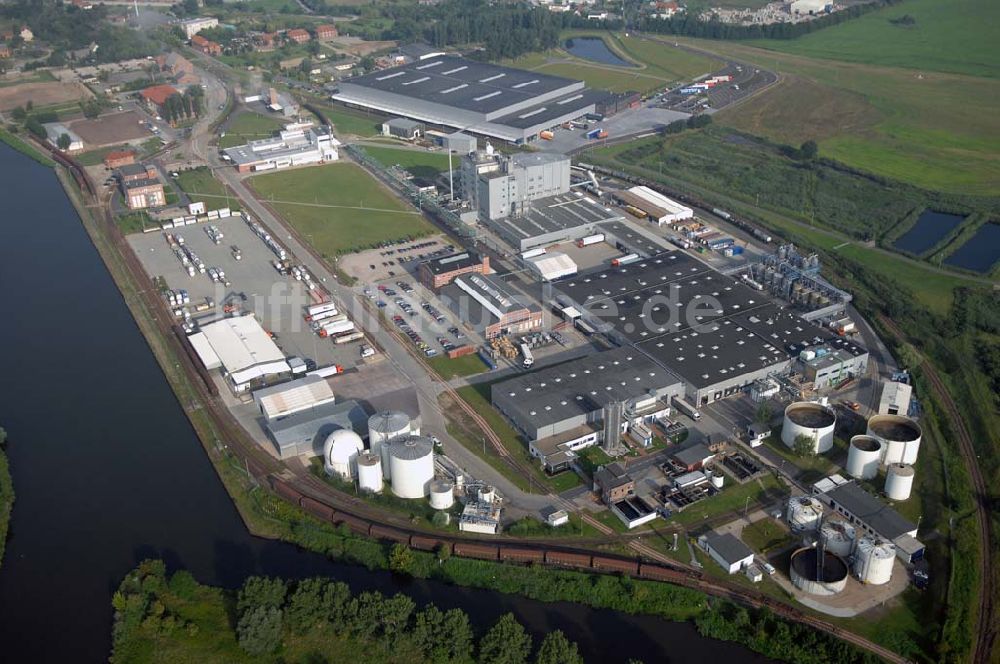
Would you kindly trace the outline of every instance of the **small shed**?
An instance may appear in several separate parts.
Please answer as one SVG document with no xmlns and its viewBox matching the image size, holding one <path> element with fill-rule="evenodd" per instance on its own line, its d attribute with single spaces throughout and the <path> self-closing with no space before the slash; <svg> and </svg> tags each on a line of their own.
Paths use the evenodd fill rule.
<svg viewBox="0 0 1000 664">
<path fill-rule="evenodd" d="M 414 140 L 423 134 L 425 128 L 423 124 L 419 122 L 405 118 L 393 118 L 382 124 L 382 132 L 384 136 L 390 136 L 407 140 Z"/>
<path fill-rule="evenodd" d="M 702 536 L 701 541 L 704 548 L 711 558 L 731 575 L 752 564 L 754 555 L 752 550 L 743 542 L 730 533 L 720 534 L 713 531 Z"/>
</svg>

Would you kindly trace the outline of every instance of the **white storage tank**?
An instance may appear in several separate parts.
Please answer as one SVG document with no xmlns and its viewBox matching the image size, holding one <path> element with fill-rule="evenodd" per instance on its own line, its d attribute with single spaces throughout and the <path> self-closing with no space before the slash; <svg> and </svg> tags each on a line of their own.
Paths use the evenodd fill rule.
<svg viewBox="0 0 1000 664">
<path fill-rule="evenodd" d="M 786 407 L 781 438 L 785 445 L 790 448 L 794 448 L 796 438 L 802 435 L 808 436 L 813 442 L 813 451 L 817 454 L 826 452 L 833 447 L 836 415 L 833 409 L 826 405 L 813 402 L 795 402 Z"/>
<path fill-rule="evenodd" d="M 876 415 L 868 420 L 867 434 L 880 440 L 883 445 L 883 453 L 882 462 L 883 466 L 898 463 L 915 464 L 917 459 L 922 435 L 922 431 L 919 425 L 912 419 L 897 415 Z"/>
<path fill-rule="evenodd" d="M 364 452 L 358 455 L 356 464 L 359 488 L 360 490 L 378 493 L 383 489 L 383 479 L 380 456 L 371 452 Z"/>
<path fill-rule="evenodd" d="M 723 488 L 724 484 L 724 474 L 720 471 L 716 471 L 718 470 L 712 472 L 710 477 L 712 486 L 717 489 Z"/>
<path fill-rule="evenodd" d="M 822 504 L 817 499 L 807 496 L 797 496 L 789 499 L 787 510 L 787 519 L 791 530 L 795 533 L 802 533 L 814 531 L 818 528 L 824 512 Z"/>
<path fill-rule="evenodd" d="M 861 479 L 872 479 L 877 476 L 883 453 L 884 446 L 879 439 L 868 435 L 856 435 L 851 438 L 848 453 L 846 468 L 846 472 L 853 477 Z"/>
<path fill-rule="evenodd" d="M 393 493 L 401 498 L 414 499 L 422 498 L 428 495 L 429 484 L 434 476 L 433 443 L 429 438 L 418 436 L 409 436 L 404 439 L 395 441 L 388 445 L 389 462 L 391 467 L 390 474 Z"/>
<path fill-rule="evenodd" d="M 895 556 L 895 547 L 892 543 L 885 541 L 880 541 L 870 536 L 866 536 L 860 539 L 857 544 L 854 566 L 854 573 L 862 583 L 873 585 L 882 585 L 889 582 L 891 578 Z"/>
<path fill-rule="evenodd" d="M 353 468 L 359 453 L 364 450 L 363 441 L 355 432 L 347 429 L 341 429 L 333 432 L 326 438 L 323 449 L 324 469 L 328 475 L 337 475 L 345 479 L 353 478 Z"/>
<path fill-rule="evenodd" d="M 895 501 L 905 501 L 910 497 L 915 474 L 914 468 L 910 465 L 902 463 L 893 463 L 887 467 L 886 479 L 884 488 L 887 499 Z"/>
<path fill-rule="evenodd" d="M 382 411 L 371 416 L 368 421 L 369 445 L 369 450 L 380 456 L 383 475 L 386 479 L 390 479 L 391 465 L 389 461 L 388 444 L 406 437 L 411 434 L 411 420 L 407 414 L 397 411 Z"/>
<path fill-rule="evenodd" d="M 493 486 L 489 485 L 485 485 L 480 488 L 479 493 L 479 501 L 486 503 L 490 503 L 494 502 L 495 498 L 495 490 Z"/>
<path fill-rule="evenodd" d="M 440 510 L 446 510 L 451 508 L 454 503 L 454 492 L 452 483 L 450 481 L 441 479 L 432 481 L 430 487 L 430 505 L 433 509 Z"/>
<path fill-rule="evenodd" d="M 815 548 L 809 547 L 800 549 L 793 553 L 790 560 L 790 579 L 796 587 L 810 594 L 822 596 L 829 596 L 841 592 L 846 586 L 849 570 L 847 563 L 840 557 L 829 551 L 823 553 L 822 565 L 819 558 L 820 552 Z"/>
<path fill-rule="evenodd" d="M 853 553 L 856 541 L 856 530 L 854 526 L 844 521 L 837 519 L 831 519 L 823 522 L 820 531 L 820 539 L 826 551 L 842 558 L 847 558 Z"/>
</svg>

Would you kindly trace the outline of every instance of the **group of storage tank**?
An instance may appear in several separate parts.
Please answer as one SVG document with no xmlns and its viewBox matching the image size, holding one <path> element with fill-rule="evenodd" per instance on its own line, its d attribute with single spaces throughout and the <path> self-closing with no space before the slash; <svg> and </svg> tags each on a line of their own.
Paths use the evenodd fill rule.
<svg viewBox="0 0 1000 664">
<path fill-rule="evenodd" d="M 846 471 L 850 476 L 860 479 L 871 480 L 876 478 L 881 467 L 886 469 L 885 494 L 891 500 L 898 501 L 907 500 L 911 493 L 914 476 L 913 465 L 917 460 L 922 434 L 920 426 L 914 420 L 898 415 L 876 415 L 869 419 L 866 434 L 854 436 L 849 445 Z"/>
<path fill-rule="evenodd" d="M 834 442 L 834 433 L 837 419 L 835 411 L 827 405 L 816 402 L 799 401 L 791 404 L 785 408 L 781 439 L 788 448 L 795 448 L 796 440 L 801 436 L 805 436 L 811 440 L 814 454 L 824 453 L 832 449 Z"/>
<path fill-rule="evenodd" d="M 369 437 L 369 450 L 365 451 L 363 440 L 355 432 L 345 429 L 335 431 L 327 437 L 323 447 L 324 467 L 328 475 L 357 480 L 359 488 L 364 491 L 379 492 L 383 489 L 383 478 L 389 479 L 393 493 L 401 498 L 418 499 L 431 495 L 432 504 L 437 509 L 449 509 L 453 503 L 454 493 L 450 482 L 434 483 L 434 444 L 430 438 L 419 436 L 408 415 L 395 411 L 384 411 L 371 416 L 368 421 Z"/>
<path fill-rule="evenodd" d="M 787 506 L 787 521 L 793 533 L 799 534 L 814 531 L 820 526 L 824 511 L 823 505 L 817 499 L 807 496 L 796 496 L 789 499 Z"/>
</svg>

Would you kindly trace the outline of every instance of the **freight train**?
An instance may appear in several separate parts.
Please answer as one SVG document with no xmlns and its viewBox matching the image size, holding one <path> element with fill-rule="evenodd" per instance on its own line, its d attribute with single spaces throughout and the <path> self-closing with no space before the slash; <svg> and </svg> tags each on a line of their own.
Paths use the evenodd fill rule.
<svg viewBox="0 0 1000 664">
<path fill-rule="evenodd" d="M 332 507 L 303 494 L 280 479 L 272 477 L 270 481 L 274 490 L 279 496 L 301 508 L 316 518 L 337 525 L 346 525 L 354 534 L 389 542 L 405 544 L 418 551 L 440 551 L 444 549 L 455 556 L 482 560 L 528 564 L 541 564 L 572 569 L 625 574 L 639 578 L 685 584 L 701 580 L 702 574 L 696 570 L 674 569 L 659 564 L 649 563 L 627 558 L 566 549 L 526 545 L 462 540 L 430 534 L 413 532 L 370 521 L 364 518 Z"/>
</svg>

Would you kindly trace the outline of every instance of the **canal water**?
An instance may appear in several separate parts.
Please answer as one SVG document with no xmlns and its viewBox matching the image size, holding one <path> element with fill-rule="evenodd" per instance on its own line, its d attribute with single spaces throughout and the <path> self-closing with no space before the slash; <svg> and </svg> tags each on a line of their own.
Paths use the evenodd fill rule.
<svg viewBox="0 0 1000 664">
<path fill-rule="evenodd" d="M 958 215 L 938 212 L 931 210 L 923 210 L 913 227 L 896 240 L 893 247 L 919 255 L 923 254 L 944 238 L 964 221 L 964 217 Z"/>
<path fill-rule="evenodd" d="M 565 50 L 575 56 L 603 64 L 625 67 L 635 67 L 636 65 L 621 58 L 608 48 L 603 39 L 587 37 L 568 39 L 564 45 Z"/>
<path fill-rule="evenodd" d="M 1000 223 L 991 222 L 982 225 L 966 243 L 954 251 L 943 263 L 983 273 L 989 272 L 1000 259 Z"/>
<path fill-rule="evenodd" d="M 588 662 L 622 662 L 633 656 L 651 662 L 713 661 L 752 662 L 767 661 L 737 645 L 701 638 L 691 625 L 597 610 L 566 603 L 545 604 L 516 597 L 428 582 L 399 580 L 388 573 L 335 563 L 287 544 L 250 537 L 117 290 L 52 171 L 0 144 L 0 291 L 7 313 L 0 332 L 0 424 L 9 432 L 8 450 L 17 497 L 5 559 L 0 568 L 0 657 L 5 662 L 104 662 L 110 649 L 111 595 L 124 575 L 145 557 L 162 557 L 171 569 L 187 568 L 202 582 L 236 588 L 250 573 L 297 578 L 319 574 L 350 583 L 355 590 L 404 591 L 418 602 L 465 609 L 480 630 L 509 609 L 526 625 L 537 639 L 556 627 L 578 642 Z"/>
</svg>

